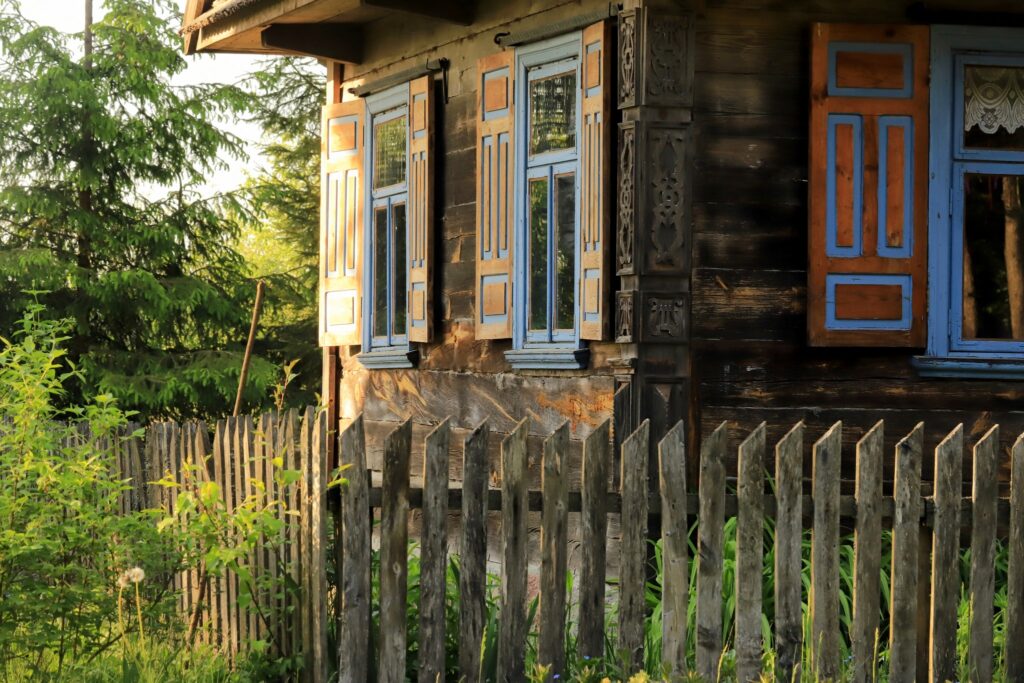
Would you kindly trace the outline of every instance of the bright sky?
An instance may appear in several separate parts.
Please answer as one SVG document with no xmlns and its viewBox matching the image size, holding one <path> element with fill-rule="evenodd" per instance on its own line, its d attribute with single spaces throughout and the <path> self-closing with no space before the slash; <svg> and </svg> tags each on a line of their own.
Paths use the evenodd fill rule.
<svg viewBox="0 0 1024 683">
<path fill-rule="evenodd" d="M 190 67 L 174 82 L 182 84 L 195 84 L 207 82 L 234 82 L 240 80 L 245 74 L 254 69 L 259 57 L 251 55 L 218 54 L 187 57 Z M 23 0 L 21 4 L 22 13 L 31 21 L 51 26 L 65 33 L 82 32 L 84 22 L 84 0 Z M 213 191 L 229 190 L 238 187 L 244 179 L 247 166 L 259 162 L 259 155 L 254 147 L 250 152 L 252 158 L 248 164 L 234 160 L 228 160 L 231 166 L 228 171 L 220 174 L 209 182 L 209 188 Z M 245 139 L 258 142 L 260 132 L 258 127 L 251 124 L 239 123 L 228 128 L 235 134 Z M 94 19 L 99 20 L 104 13 L 103 0 L 94 0 Z M 187 0 L 178 0 L 182 11 Z"/>
</svg>

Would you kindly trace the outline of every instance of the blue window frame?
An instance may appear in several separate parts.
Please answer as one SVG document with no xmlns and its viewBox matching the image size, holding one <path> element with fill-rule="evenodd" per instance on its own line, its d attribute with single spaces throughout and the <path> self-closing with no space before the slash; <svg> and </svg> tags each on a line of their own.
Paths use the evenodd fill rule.
<svg viewBox="0 0 1024 683">
<path fill-rule="evenodd" d="M 505 356 L 515 368 L 580 368 L 586 365 L 586 351 L 581 344 L 577 299 L 579 284 L 580 163 L 579 158 L 581 110 L 581 34 L 576 32 L 518 49 L 516 57 L 516 117 L 519 122 L 516 147 L 516 202 L 514 212 L 515 238 L 515 265 L 513 347 Z"/>
<path fill-rule="evenodd" d="M 366 98 L 367 117 L 364 166 L 367 178 L 364 216 L 366 260 L 364 264 L 363 351 L 358 357 L 363 365 L 370 368 L 393 367 L 412 367 L 415 358 L 408 337 L 408 223 L 407 218 L 408 196 L 409 138 L 407 87 L 400 86 Z"/>
<path fill-rule="evenodd" d="M 1024 377 L 1024 338 L 980 321 L 1007 292 L 993 296 L 991 304 L 976 298 L 976 273 L 995 279 L 978 261 L 977 253 L 983 246 L 988 252 L 995 248 L 998 230 L 983 231 L 989 218 L 979 218 L 978 201 L 979 195 L 990 204 L 1004 192 L 1002 182 L 1024 182 L 1024 145 L 1007 144 L 1009 134 L 997 139 L 993 144 L 969 142 L 967 129 L 981 126 L 973 123 L 965 128 L 965 111 L 970 107 L 965 90 L 966 74 L 972 69 L 1021 69 L 1024 76 L 1024 33 L 1019 30 L 934 26 L 931 41 L 931 117 L 929 211 L 929 326 L 928 355 L 915 360 L 923 374 L 972 377 Z M 965 287 L 971 290 L 965 298 Z"/>
</svg>

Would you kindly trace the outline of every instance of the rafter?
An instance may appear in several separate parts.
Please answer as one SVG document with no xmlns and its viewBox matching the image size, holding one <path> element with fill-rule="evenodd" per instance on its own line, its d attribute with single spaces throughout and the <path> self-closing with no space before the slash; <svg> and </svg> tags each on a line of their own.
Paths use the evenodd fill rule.
<svg viewBox="0 0 1024 683">
<path fill-rule="evenodd" d="M 352 64 L 360 64 L 363 54 L 363 34 L 357 25 L 336 23 L 294 24 L 274 24 L 262 30 L 260 37 L 263 48 L 286 53 L 309 56 Z"/>
</svg>

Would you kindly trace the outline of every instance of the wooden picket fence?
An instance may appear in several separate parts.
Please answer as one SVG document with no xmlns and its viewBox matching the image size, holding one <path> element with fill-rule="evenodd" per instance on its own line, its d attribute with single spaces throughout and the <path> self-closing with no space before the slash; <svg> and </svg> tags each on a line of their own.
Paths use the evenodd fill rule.
<svg viewBox="0 0 1024 683">
<path fill-rule="evenodd" d="M 580 512 L 581 562 L 578 579 L 578 647 L 580 656 L 603 657 L 608 515 L 619 515 L 621 534 L 617 588 L 618 644 L 635 670 L 643 663 L 648 516 L 660 514 L 663 566 L 662 650 L 665 664 L 677 673 L 687 669 L 686 652 L 689 587 L 688 527 L 695 513 L 699 521 L 696 581 L 696 673 L 715 682 L 723 649 L 722 604 L 724 520 L 736 515 L 736 605 L 734 638 L 737 681 L 759 680 L 762 663 L 762 600 L 765 518 L 775 519 L 774 642 L 777 680 L 790 682 L 803 659 L 801 548 L 805 520 L 809 520 L 812 537 L 809 605 L 811 672 L 798 672 L 822 681 L 837 679 L 841 672 L 839 594 L 841 519 L 848 519 L 855 533 L 852 681 L 871 681 L 881 614 L 882 528 L 892 529 L 889 681 L 957 681 L 956 643 L 961 525 L 971 528 L 969 669 L 972 682 L 993 680 L 994 545 L 998 529 L 1009 529 L 1009 577 L 1005 659 L 1008 681 L 1024 679 L 1024 435 L 1011 450 L 1011 499 L 998 498 L 999 428 L 994 427 L 974 445 L 971 497 L 962 499 L 964 434 L 959 426 L 936 447 L 933 495 L 922 496 L 923 424 L 899 441 L 893 455 L 893 496 L 883 496 L 883 421 L 873 426 L 857 444 L 855 495 L 841 493 L 842 423 L 837 423 L 812 445 L 811 496 L 804 495 L 804 425 L 797 424 L 777 442 L 771 459 L 763 423 L 739 444 L 735 477 L 727 476 L 728 448 L 725 422 L 702 441 L 699 457 L 699 491 L 687 481 L 689 455 L 680 422 L 656 445 L 658 486 L 649 483 L 650 431 L 648 421 L 621 442 L 619 490 L 608 490 L 613 457 L 609 423 L 597 427 L 584 442 L 580 492 L 570 493 L 567 478 L 568 424 L 543 441 L 540 491 L 527 489 L 527 419 L 501 442 L 500 491 L 489 490 L 486 423 L 470 433 L 463 444 L 462 489 L 448 489 L 449 423 L 443 421 L 425 439 L 422 489 L 410 489 L 411 422 L 404 422 L 385 439 L 381 487 L 373 487 L 367 470 L 363 420 L 359 417 L 339 435 L 339 454 L 349 482 L 342 496 L 340 541 L 343 564 L 338 642 L 340 682 L 365 683 L 375 656 L 379 681 L 403 681 L 406 669 L 408 516 L 411 506 L 421 506 L 419 681 L 444 680 L 446 520 L 449 509 L 460 509 L 459 674 L 470 683 L 477 682 L 485 617 L 488 510 L 501 509 L 501 581 L 497 668 L 499 681 L 523 681 L 528 630 L 538 628 L 538 660 L 560 674 L 565 668 L 567 518 Z M 542 512 L 538 623 L 528 624 L 527 512 Z M 380 508 L 379 643 L 370 643 L 372 508 Z M 774 493 L 765 492 L 773 463 Z"/>
</svg>

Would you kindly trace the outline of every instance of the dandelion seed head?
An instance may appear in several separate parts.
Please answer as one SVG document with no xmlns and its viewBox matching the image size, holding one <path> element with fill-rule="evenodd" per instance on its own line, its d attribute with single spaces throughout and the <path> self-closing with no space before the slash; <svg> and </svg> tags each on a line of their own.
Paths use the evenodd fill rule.
<svg viewBox="0 0 1024 683">
<path fill-rule="evenodd" d="M 139 583 L 143 581 L 145 577 L 145 571 L 140 567 L 136 566 L 128 570 L 126 573 L 129 579 L 133 583 Z"/>
</svg>

